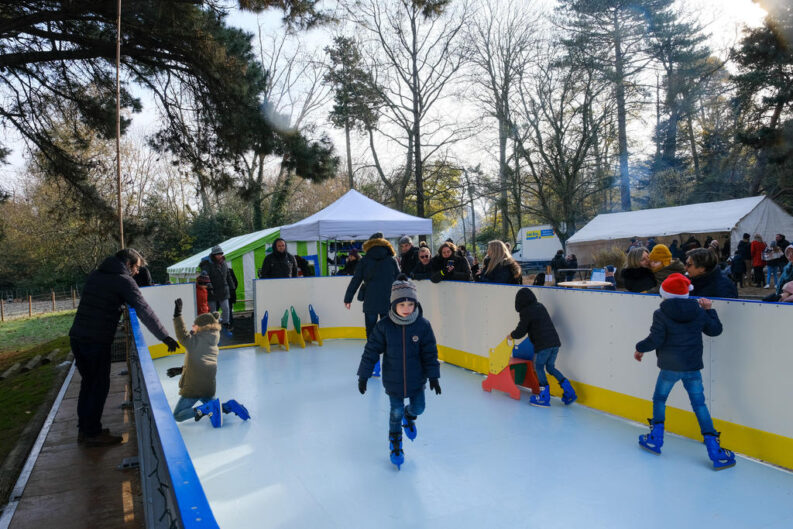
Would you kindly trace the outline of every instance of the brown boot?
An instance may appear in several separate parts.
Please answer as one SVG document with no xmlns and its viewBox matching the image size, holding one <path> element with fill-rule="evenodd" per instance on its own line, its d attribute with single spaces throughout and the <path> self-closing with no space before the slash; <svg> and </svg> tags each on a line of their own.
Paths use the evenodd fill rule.
<svg viewBox="0 0 793 529">
<path fill-rule="evenodd" d="M 112 435 L 107 432 L 103 432 L 95 436 L 86 436 L 84 439 L 83 444 L 88 447 L 93 447 L 108 446 L 117 444 L 121 444 L 123 438 L 120 436 Z"/>
</svg>

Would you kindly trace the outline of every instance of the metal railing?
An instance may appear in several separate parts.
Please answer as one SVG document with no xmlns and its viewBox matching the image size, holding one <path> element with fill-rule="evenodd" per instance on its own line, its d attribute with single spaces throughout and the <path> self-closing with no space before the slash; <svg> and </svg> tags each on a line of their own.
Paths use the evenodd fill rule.
<svg viewBox="0 0 793 529">
<path fill-rule="evenodd" d="M 138 446 L 138 453 L 143 493 L 144 516 L 147 529 L 175 528 L 196 529 L 213 529 L 219 527 L 216 521 L 163 391 L 160 381 L 144 340 L 135 311 L 129 308 L 129 317 L 131 332 L 133 338 L 129 351 L 129 362 Z"/>
</svg>

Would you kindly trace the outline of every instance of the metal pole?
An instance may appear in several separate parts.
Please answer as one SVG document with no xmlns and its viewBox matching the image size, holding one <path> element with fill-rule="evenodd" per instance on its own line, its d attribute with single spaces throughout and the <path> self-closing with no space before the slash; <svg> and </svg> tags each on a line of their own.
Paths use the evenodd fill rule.
<svg viewBox="0 0 793 529">
<path fill-rule="evenodd" d="M 0 298 L 0 322 L 4 322 L 5 321 L 4 314 L 4 299 L 2 298 Z"/>
<path fill-rule="evenodd" d="M 119 225 L 120 248 L 125 249 L 122 207 L 122 190 L 121 167 L 120 136 L 121 132 L 120 122 L 120 52 L 121 46 L 120 42 L 121 38 L 121 0 L 118 0 L 117 7 L 117 30 L 116 53 L 116 146 L 117 162 L 116 166 L 117 174 L 117 197 Z"/>
<path fill-rule="evenodd" d="M 32 297 L 29 293 L 28 295 L 29 309 L 29 317 L 32 317 Z"/>
<path fill-rule="evenodd" d="M 56 308 L 55 292 L 51 288 L 51 295 L 52 307 L 52 311 L 55 312 Z"/>
</svg>

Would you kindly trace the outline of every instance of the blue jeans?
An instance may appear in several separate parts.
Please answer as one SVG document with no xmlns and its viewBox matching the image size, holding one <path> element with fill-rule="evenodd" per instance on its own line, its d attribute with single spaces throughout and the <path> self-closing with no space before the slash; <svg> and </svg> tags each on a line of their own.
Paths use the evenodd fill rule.
<svg viewBox="0 0 793 529">
<path fill-rule="evenodd" d="M 774 280 L 774 286 L 776 286 L 778 282 L 779 266 L 775 265 L 768 264 L 766 268 L 767 268 L 766 279 L 766 284 L 771 286 L 771 281 L 772 275 Z"/>
<path fill-rule="evenodd" d="M 398 397 L 394 397 L 389 395 L 391 407 L 389 422 L 389 433 L 396 433 L 401 432 L 402 419 L 406 409 L 404 402 L 404 398 Z M 425 397 L 424 390 L 422 389 L 409 397 L 409 404 L 407 409 L 411 415 L 418 416 L 422 414 L 425 409 Z"/>
<path fill-rule="evenodd" d="M 211 312 L 220 311 L 220 322 L 223 324 L 228 324 L 230 320 L 229 321 L 230 310 L 229 299 L 227 298 L 220 302 L 212 300 L 208 301 L 209 308 Z"/>
<path fill-rule="evenodd" d="M 201 401 L 203 405 L 213 399 L 211 398 L 194 398 L 180 397 L 180 398 L 175 407 L 173 413 L 174 418 L 178 423 L 195 417 L 195 413 L 193 407 L 198 401 Z"/>
<path fill-rule="evenodd" d="M 547 386 L 548 383 L 545 371 L 556 378 L 560 384 L 566 377 L 555 367 L 555 361 L 558 355 L 559 347 L 551 347 L 535 352 L 534 362 L 534 366 L 537 376 L 538 381 L 540 386 Z"/>
<path fill-rule="evenodd" d="M 702 434 L 715 434 L 715 429 L 709 411 L 706 405 L 701 374 L 700 370 L 692 371 L 671 371 L 662 369 L 659 373 L 653 397 L 653 423 L 665 422 L 665 410 L 667 397 L 676 383 L 681 379 L 689 397 L 692 408 L 698 420 Z"/>
</svg>

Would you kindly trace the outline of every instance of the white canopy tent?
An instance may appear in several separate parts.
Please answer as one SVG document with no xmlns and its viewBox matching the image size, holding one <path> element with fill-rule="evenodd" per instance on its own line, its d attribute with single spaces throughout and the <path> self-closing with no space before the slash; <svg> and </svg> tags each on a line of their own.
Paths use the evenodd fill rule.
<svg viewBox="0 0 793 529">
<path fill-rule="evenodd" d="M 389 208 L 373 200 L 354 190 L 350 190 L 332 204 L 320 211 L 298 222 L 281 228 L 281 237 L 287 240 L 312 241 L 341 240 L 364 240 L 376 232 L 382 232 L 385 238 L 396 238 L 405 235 L 423 235 L 432 233 L 432 220 L 412 216 Z"/>
<path fill-rule="evenodd" d="M 631 237 L 643 238 L 654 237 L 657 242 L 670 243 L 672 239 L 680 240 L 682 236 L 692 234 L 710 235 L 714 237 L 730 234 L 731 247 L 733 252 L 744 233 L 760 234 L 765 242 L 772 240 L 777 232 L 793 236 L 793 217 L 768 197 L 758 196 L 731 200 L 599 215 L 593 219 L 567 241 L 567 252 L 575 254 L 580 264 L 592 264 L 594 252 L 612 247 L 627 248 Z"/>
</svg>

